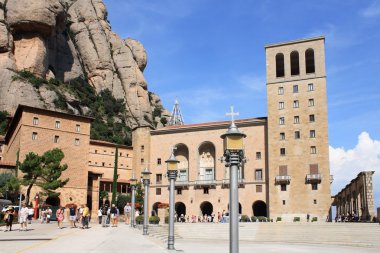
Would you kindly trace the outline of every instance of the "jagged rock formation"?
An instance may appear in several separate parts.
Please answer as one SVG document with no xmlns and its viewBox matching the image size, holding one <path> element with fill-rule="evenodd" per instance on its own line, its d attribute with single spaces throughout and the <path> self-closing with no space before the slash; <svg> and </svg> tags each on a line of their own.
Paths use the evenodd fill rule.
<svg viewBox="0 0 380 253">
<path fill-rule="evenodd" d="M 111 26 L 107 20 L 107 10 L 102 0 L 0 0 L 0 110 L 6 110 L 13 113 L 18 104 L 24 104 L 51 109 L 62 110 L 53 102 L 60 96 L 64 96 L 68 106 L 73 112 L 84 114 L 88 108 L 83 108 L 78 101 L 67 93 L 57 94 L 57 89 L 53 90 L 44 84 L 37 87 L 25 79 L 15 77 L 19 71 L 25 70 L 43 79 L 54 79 L 66 83 L 73 81 L 83 80 L 93 86 L 97 93 L 108 88 L 116 99 L 123 99 L 125 104 L 125 123 L 132 128 L 138 126 L 161 126 L 162 119 L 170 114 L 164 109 L 158 96 L 148 92 L 147 84 L 143 75 L 143 71 L 147 63 L 147 58 L 145 50 L 141 43 L 131 38 L 123 40 L 111 30 Z"/>
</svg>

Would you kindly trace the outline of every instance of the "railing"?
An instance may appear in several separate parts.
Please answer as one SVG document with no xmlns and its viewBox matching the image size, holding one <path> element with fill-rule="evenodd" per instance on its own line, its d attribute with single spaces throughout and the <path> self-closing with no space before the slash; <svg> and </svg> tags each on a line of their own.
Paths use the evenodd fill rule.
<svg viewBox="0 0 380 253">
<path fill-rule="evenodd" d="M 216 181 L 214 179 L 210 179 L 208 180 L 197 180 L 193 183 L 195 183 L 195 186 L 207 186 L 207 185 L 211 186 L 216 185 Z"/>
<path fill-rule="evenodd" d="M 177 180 L 179 181 L 175 181 L 175 186 L 186 186 L 190 183 L 186 180 L 187 181 L 184 180 Z"/>
<path fill-rule="evenodd" d="M 275 182 L 279 184 L 284 183 L 288 183 L 286 184 L 290 183 L 291 177 L 288 175 L 283 175 L 281 176 L 279 175 L 275 177 Z"/>
<path fill-rule="evenodd" d="M 306 180 L 308 183 L 313 182 L 321 182 L 322 180 L 322 175 L 320 174 L 307 174 L 306 176 Z"/>
<path fill-rule="evenodd" d="M 228 179 L 223 179 L 222 182 L 222 187 L 225 188 L 229 187 L 230 183 L 230 180 Z M 238 180 L 238 184 L 239 186 L 243 186 L 245 182 L 246 181 L 242 178 L 239 178 Z"/>
</svg>

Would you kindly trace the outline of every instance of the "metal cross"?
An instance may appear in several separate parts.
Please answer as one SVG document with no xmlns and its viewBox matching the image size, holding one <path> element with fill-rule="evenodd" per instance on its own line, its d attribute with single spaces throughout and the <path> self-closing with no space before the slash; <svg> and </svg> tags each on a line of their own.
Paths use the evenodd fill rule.
<svg viewBox="0 0 380 253">
<path fill-rule="evenodd" d="M 226 116 L 231 116 L 231 122 L 234 122 L 234 116 L 238 116 L 240 114 L 238 112 L 234 112 L 234 107 L 233 106 L 229 107 L 231 108 L 231 112 L 227 113 L 226 112 Z"/>
</svg>

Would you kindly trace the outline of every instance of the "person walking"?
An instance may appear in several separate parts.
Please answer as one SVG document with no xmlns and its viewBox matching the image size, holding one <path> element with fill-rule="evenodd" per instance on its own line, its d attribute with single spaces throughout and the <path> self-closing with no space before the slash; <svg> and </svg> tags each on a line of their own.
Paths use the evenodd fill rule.
<svg viewBox="0 0 380 253">
<path fill-rule="evenodd" d="M 124 208 L 125 222 L 125 224 L 129 225 L 130 223 L 131 207 L 130 203 L 127 203 Z"/>
<path fill-rule="evenodd" d="M 4 218 L 6 225 L 6 230 L 3 232 L 7 232 L 9 228 L 9 232 L 10 231 L 12 230 L 12 226 L 14 215 L 14 211 L 13 207 L 8 207 L 5 214 Z"/>
<path fill-rule="evenodd" d="M 69 216 L 70 224 L 71 228 L 76 228 L 76 220 L 77 218 L 76 207 L 73 203 L 71 206 L 70 204 L 69 211 Z"/>
<path fill-rule="evenodd" d="M 106 204 L 102 209 L 102 227 L 107 227 L 107 215 L 108 207 Z"/>
<path fill-rule="evenodd" d="M 30 205 L 28 209 L 28 222 L 30 225 L 33 218 L 34 214 L 34 209 L 32 205 Z"/>
<path fill-rule="evenodd" d="M 52 215 L 52 211 L 48 205 L 46 212 L 45 210 L 46 218 L 46 222 L 49 223 L 50 223 L 50 220 Z"/>
<path fill-rule="evenodd" d="M 112 204 L 111 211 L 110 209 L 111 219 L 112 227 L 113 227 L 117 226 L 116 222 L 117 216 L 117 207 L 116 209 L 115 204 Z"/>
<path fill-rule="evenodd" d="M 98 220 L 99 224 L 102 224 L 102 207 L 103 209 L 102 205 L 98 210 L 97 214 L 98 212 Z"/>
<path fill-rule="evenodd" d="M 88 229 L 89 228 L 90 212 L 90 211 L 86 204 L 84 204 L 82 217 L 82 227 L 83 229 L 86 228 Z"/>
<path fill-rule="evenodd" d="M 56 212 L 57 224 L 59 229 L 60 229 L 64 228 L 62 227 L 62 223 L 64 219 L 64 211 L 62 207 L 63 206 L 59 206 L 59 207 Z"/>
<path fill-rule="evenodd" d="M 27 208 L 25 203 L 21 205 L 23 206 L 22 207 L 20 211 L 19 212 L 19 221 L 21 226 L 19 231 L 27 231 L 27 224 L 29 211 L 28 208 Z"/>
</svg>

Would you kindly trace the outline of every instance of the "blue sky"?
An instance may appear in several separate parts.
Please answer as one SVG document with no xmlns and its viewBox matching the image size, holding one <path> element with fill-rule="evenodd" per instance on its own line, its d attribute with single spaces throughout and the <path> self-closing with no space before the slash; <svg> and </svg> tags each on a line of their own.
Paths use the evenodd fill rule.
<svg viewBox="0 0 380 253">
<path fill-rule="evenodd" d="M 325 0 L 311 1 L 281 0 L 275 1 L 261 0 L 236 0 L 232 1 L 216 0 L 105 0 L 113 30 L 122 38 L 132 37 L 142 42 L 148 54 L 148 64 L 144 72 L 148 85 L 148 89 L 158 94 L 161 98 L 165 107 L 171 112 L 175 98 L 179 99 L 185 123 L 226 120 L 225 113 L 232 104 L 240 114 L 239 118 L 266 116 L 265 57 L 264 46 L 267 44 L 321 35 L 326 36 L 326 60 L 329 131 L 331 170 L 336 179 L 332 186 L 333 194 L 343 187 L 361 170 L 375 170 L 375 191 L 376 205 L 380 207 L 380 78 L 380 0 Z M 364 166 L 362 159 L 367 159 Z"/>
</svg>

